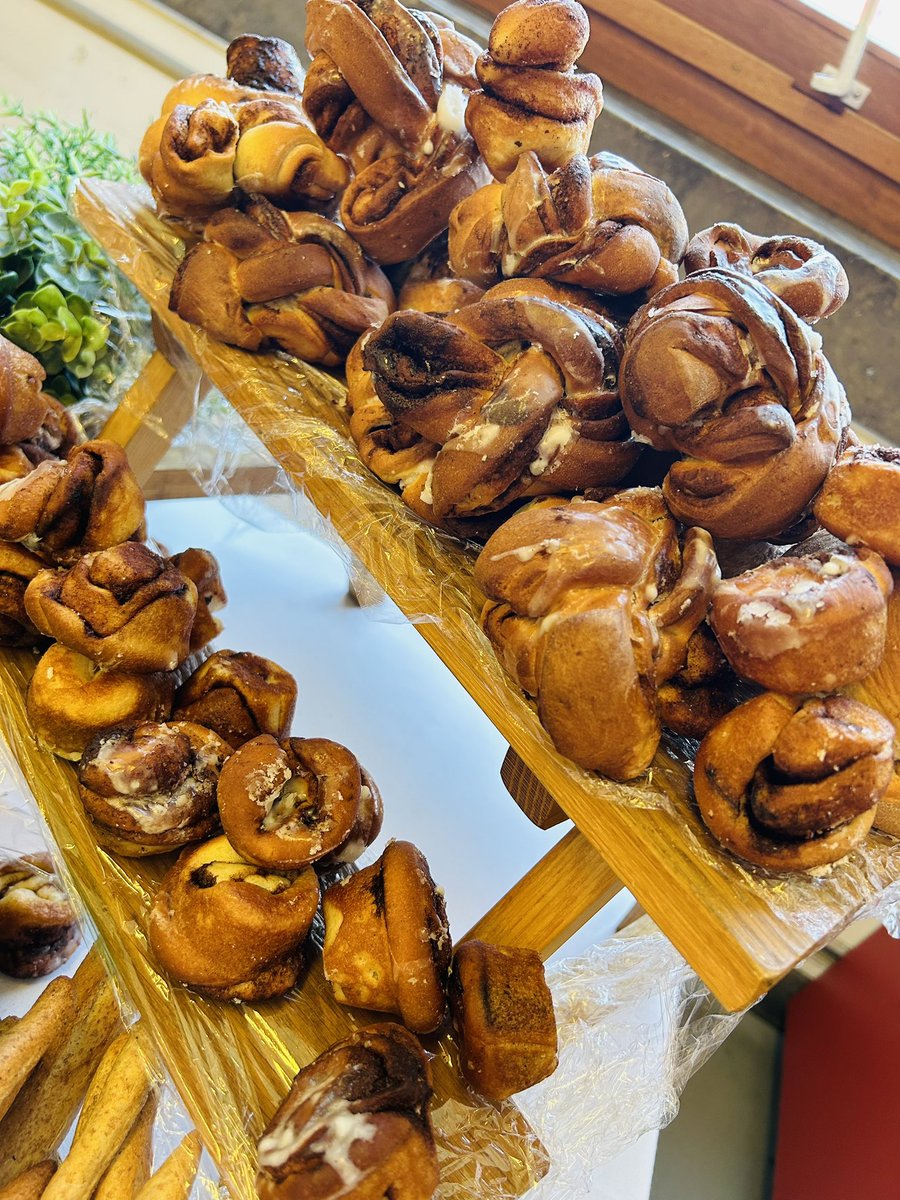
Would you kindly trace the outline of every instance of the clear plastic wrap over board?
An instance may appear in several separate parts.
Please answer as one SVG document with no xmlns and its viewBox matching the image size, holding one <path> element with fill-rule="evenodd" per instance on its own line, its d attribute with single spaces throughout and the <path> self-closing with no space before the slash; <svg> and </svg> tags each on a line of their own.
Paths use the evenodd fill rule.
<svg viewBox="0 0 900 1200">
<path fill-rule="evenodd" d="M 59 851 L 4 745 L 0 742 L 0 859 L 7 862 L 49 850 L 79 918 L 80 941 L 71 959 L 48 977 L 31 980 L 0 979 L 0 1019 L 14 1009 L 20 1016 L 35 1003 L 51 979 L 59 975 L 73 976 L 78 969 L 87 970 L 87 956 L 100 957 L 99 970 L 108 973 L 123 1028 L 131 1028 L 140 1017 L 128 993 L 120 986 L 114 964 L 105 957 L 89 914 L 82 903 L 71 875 L 71 865 Z M 149 1065 L 149 1073 L 155 1079 L 152 1142 L 154 1171 L 160 1166 L 195 1126 L 177 1091 L 165 1074 L 160 1059 L 154 1055 Z M 193 1200 L 219 1200 L 226 1197 L 218 1181 L 218 1173 L 208 1156 L 204 1155 L 190 1195 Z M 8 1122 L 0 1122 L 0 1185 L 9 1182 L 9 1174 L 17 1171 L 8 1156 L 14 1147 L 5 1141 Z M 61 1144 L 60 1156 L 65 1159 L 77 1115 Z M 9 1115 L 15 1123 L 20 1120 L 15 1104 Z"/>
</svg>

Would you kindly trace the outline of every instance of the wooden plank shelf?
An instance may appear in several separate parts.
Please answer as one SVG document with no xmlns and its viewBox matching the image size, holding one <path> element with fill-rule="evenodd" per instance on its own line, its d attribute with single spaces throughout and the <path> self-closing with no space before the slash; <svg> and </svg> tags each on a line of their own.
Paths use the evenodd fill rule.
<svg viewBox="0 0 900 1200">
<path fill-rule="evenodd" d="M 880 834 L 871 835 L 865 848 L 823 874 L 776 877 L 747 868 L 718 848 L 700 823 L 690 798 L 690 763 L 663 748 L 645 778 L 630 785 L 615 784 L 579 768 L 556 753 L 529 703 L 504 675 L 477 624 L 481 602 L 471 578 L 474 549 L 428 527 L 405 508 L 397 495 L 372 477 L 357 456 L 340 409 L 344 388 L 336 376 L 281 355 L 254 355 L 216 343 L 169 311 L 167 294 L 183 246 L 173 228 L 157 220 L 144 190 L 93 182 L 82 184 L 74 197 L 78 218 L 150 302 L 159 323 L 226 397 L 290 477 L 330 522 L 338 537 L 395 602 L 501 732 L 524 765 L 577 827 L 578 837 L 558 854 L 562 878 L 577 878 L 580 844 L 586 870 L 593 872 L 598 896 L 613 878 L 623 881 L 727 1009 L 738 1010 L 753 1003 L 794 965 L 831 939 L 886 883 L 900 878 L 900 843 Z M 561 917 L 545 929 L 549 943 L 571 924 Z M 608 877 L 587 854 L 589 846 L 610 868 Z M 587 915 L 592 907 L 581 892 L 573 906 Z M 517 894 L 523 905 L 534 892 L 523 883 Z"/>
</svg>

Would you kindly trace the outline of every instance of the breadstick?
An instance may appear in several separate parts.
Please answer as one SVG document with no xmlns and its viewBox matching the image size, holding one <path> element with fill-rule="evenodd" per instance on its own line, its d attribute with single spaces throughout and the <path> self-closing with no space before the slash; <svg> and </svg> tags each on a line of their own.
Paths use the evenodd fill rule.
<svg viewBox="0 0 900 1200">
<path fill-rule="evenodd" d="M 134 1197 L 134 1200 L 186 1200 L 191 1190 L 198 1169 L 201 1151 L 201 1143 L 196 1129 L 186 1136 L 176 1149 Z"/>
<path fill-rule="evenodd" d="M 42 1059 L 20 1091 L 14 1103 L 0 1123 L 0 1146 L 4 1146 L 4 1155 L 0 1157 L 0 1185 L 8 1182 L 19 1173 L 54 1154 L 74 1118 L 95 1068 L 120 1022 L 119 1010 L 104 968 L 96 952 L 91 951 L 72 979 L 75 1018 L 65 1038 Z"/>
<path fill-rule="evenodd" d="M 46 987 L 30 1010 L 5 1033 L 0 1043 L 0 1119 L 7 1112 L 28 1076 L 46 1052 L 61 1035 L 73 1016 L 71 978 L 61 977 L 54 980 Z"/>
<path fill-rule="evenodd" d="M 155 1091 L 149 1097 L 128 1134 L 119 1152 L 103 1176 L 92 1200 L 131 1200 L 148 1179 L 151 1174 L 153 1125 L 157 1107 L 157 1097 Z"/>
<path fill-rule="evenodd" d="M 69 1154 L 47 1187 L 43 1200 L 89 1200 L 102 1176 L 115 1157 L 145 1102 L 151 1087 L 151 1080 L 146 1059 L 135 1034 L 126 1034 L 116 1039 L 106 1052 L 88 1091 Z"/>
<path fill-rule="evenodd" d="M 5 1186 L 0 1187 L 0 1200 L 40 1200 L 48 1182 L 57 1168 L 56 1161 L 47 1160 L 29 1168 L 19 1175 Z"/>
</svg>

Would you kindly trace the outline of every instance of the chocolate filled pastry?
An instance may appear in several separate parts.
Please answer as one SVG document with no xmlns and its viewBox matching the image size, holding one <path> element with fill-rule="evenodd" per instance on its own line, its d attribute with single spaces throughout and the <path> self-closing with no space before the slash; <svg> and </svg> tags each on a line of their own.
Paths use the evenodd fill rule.
<svg viewBox="0 0 900 1200">
<path fill-rule="evenodd" d="M 297 872 L 278 872 L 248 864 L 223 835 L 184 850 L 161 882 L 149 916 L 148 939 L 156 958 L 169 977 L 209 997 L 224 1000 L 257 1001 L 284 994 L 296 984 L 304 961 L 304 947 L 319 901 L 318 879 L 310 867 Z"/>
<path fill-rule="evenodd" d="M 626 333 L 626 346 L 619 379 L 622 404 L 634 433 L 658 450 L 677 452 L 684 457 L 670 468 L 664 484 L 665 498 L 675 516 L 684 523 L 701 525 L 718 538 L 748 540 L 776 537 L 795 524 L 806 512 L 832 464 L 850 415 L 843 389 L 820 349 L 822 339 L 763 284 L 730 270 L 712 269 L 697 272 L 657 293 L 634 317 Z"/>
<path fill-rule="evenodd" d="M 890 784 L 893 773 L 894 727 L 881 714 L 857 701 L 838 696 L 801 700 L 766 692 L 731 711 L 703 740 L 696 756 L 693 785 L 701 817 L 713 835 L 730 851 L 748 862 L 775 870 L 801 870 L 827 865 L 844 856 L 864 839 L 872 824 L 878 802 Z"/>
<path fill-rule="evenodd" d="M 551 993 L 546 983 L 543 965 L 536 951 L 525 948 L 500 946 L 473 939 L 461 943 L 454 950 L 449 989 L 452 1018 L 460 1040 L 460 1064 L 467 1082 L 490 1101 L 499 1102 L 549 1076 L 557 1067 L 557 1030 Z"/>
<path fill-rule="evenodd" d="M 210 551 L 198 548 L 190 548 L 171 557 L 169 563 L 194 583 L 198 594 L 196 614 L 191 628 L 189 648 L 191 653 L 199 651 L 222 632 L 222 622 L 213 614 L 225 606 L 227 598 L 221 578 L 219 564 Z"/>
<path fill-rule="evenodd" d="M 0 334 L 0 447 L 25 441 L 36 435 L 46 417 L 50 404 L 50 397 L 44 395 L 41 389 L 47 374 L 36 358 Z"/>
<path fill-rule="evenodd" d="M 636 777 L 650 766 L 661 735 L 656 689 L 684 665 L 688 639 L 705 617 L 719 571 L 709 535 L 702 529 L 689 529 L 682 542 L 657 488 L 623 491 L 604 502 L 550 499 L 519 510 L 492 535 L 476 561 L 473 578 L 488 598 L 480 622 L 507 673 L 537 702 L 538 715 L 558 751 L 580 765 L 621 781 Z"/>
<path fill-rule="evenodd" d="M 223 827 L 233 846 L 250 861 L 268 867 L 295 869 L 314 862 L 352 862 L 379 834 L 383 815 L 381 797 L 372 779 L 361 767 L 354 755 L 341 744 L 323 738 L 289 738 L 280 743 L 269 735 L 261 735 L 239 748 L 224 766 L 218 787 L 218 803 Z"/>
<path fill-rule="evenodd" d="M 666 730 L 684 737 L 701 739 L 736 705 L 735 690 L 736 679 L 709 625 L 705 621 L 694 632 L 688 641 L 684 666 L 657 689 L 657 697 L 661 723 Z"/>
<path fill-rule="evenodd" d="M 429 1111 L 432 1089 L 427 1058 L 415 1038 L 399 1025 L 386 1023 L 359 1030 L 335 1044 L 297 1074 L 289 1092 L 259 1139 L 256 1189 L 259 1200 L 298 1200 L 311 1196 L 319 1200 L 383 1200 L 430 1200 L 439 1182 L 439 1171 Z"/>
<path fill-rule="evenodd" d="M 362 331 L 381 322 L 395 306 L 392 288 L 379 268 L 367 260 L 355 242 L 334 223 L 313 213 L 285 213 L 258 196 L 242 212 L 232 209 L 217 214 L 205 225 L 204 240 L 188 252 L 174 276 L 169 308 L 218 339 L 254 351 L 269 341 L 307 361 L 338 366 Z"/>
<path fill-rule="evenodd" d="M 55 562 L 68 563 L 85 554 L 144 536 L 144 497 L 121 446 L 111 440 L 92 440 L 73 447 L 64 460 L 47 460 L 22 479 L 9 482 L 0 487 L 0 539 L 27 543 L 28 548 Z"/>
<path fill-rule="evenodd" d="M 175 685 L 174 677 L 170 672 L 147 674 L 103 670 L 88 658 L 56 642 L 49 648 L 36 665 L 26 696 L 27 713 L 35 736 L 51 752 L 68 759 L 79 759 L 89 742 L 101 731 L 145 720 L 165 720 L 170 715 Z"/>
<path fill-rule="evenodd" d="M 40 639 L 41 634 L 31 621 L 25 609 L 24 598 L 28 585 L 47 565 L 35 555 L 16 543 L 0 542 L 0 646 L 15 647 L 35 645 Z"/>
<path fill-rule="evenodd" d="M 677 280 L 677 268 L 688 242 L 688 229 L 680 205 L 666 184 L 613 154 L 575 155 L 551 174 L 545 171 L 534 152 L 523 153 L 505 183 L 490 183 L 457 206 L 450 219 L 450 262 L 456 273 L 483 287 L 489 287 L 501 277 L 534 276 L 573 284 L 607 294 L 630 294 L 646 288 L 656 290 Z"/>
<path fill-rule="evenodd" d="M 431 506 L 435 519 L 475 517 L 500 510 L 522 497 L 572 491 L 619 482 L 636 460 L 641 448 L 632 439 L 618 399 L 617 374 L 621 341 L 614 321 L 529 293 L 527 283 L 511 293 L 508 283 L 444 319 L 410 311 L 396 313 L 367 341 L 362 358 L 378 396 L 394 419 L 441 448 L 420 498 Z"/>
<path fill-rule="evenodd" d="M 297 683 L 287 671 L 272 661 L 250 653 L 219 650 L 206 659 L 178 690 L 175 699 L 174 719 L 195 722 L 213 730 L 234 749 L 265 732 L 280 741 L 288 735 L 297 696 Z"/>
<path fill-rule="evenodd" d="M 900 567 L 900 449 L 875 445 L 850 445 L 841 454 L 829 473 L 814 504 L 814 513 L 818 521 L 833 534 L 852 545 L 864 545 L 876 551 L 893 566 Z"/>
<path fill-rule="evenodd" d="M 378 861 L 328 889 L 323 898 L 325 929 L 322 966 L 338 1003 L 398 1014 L 407 1028 L 417 1033 L 434 1032 L 446 1017 L 446 984 L 451 955 L 451 942 L 442 893 L 435 886 L 423 854 L 408 841 L 391 841 Z"/>
<path fill-rule="evenodd" d="M 160 853 L 207 837 L 217 829 L 216 792 L 221 767 L 232 751 L 213 731 L 188 722 L 161 723 L 148 721 L 104 731 L 93 738 L 83 753 L 78 768 L 79 792 L 99 843 L 107 849 L 133 858 Z"/>
<path fill-rule="evenodd" d="M 893 588 L 892 574 L 878 554 L 864 549 L 857 553 L 847 548 L 844 552 L 780 557 L 719 584 L 713 597 L 710 622 L 721 647 L 735 673 L 767 689 L 788 694 L 828 693 L 865 678 L 877 668 L 884 654 L 887 629 L 887 604 Z"/>
<path fill-rule="evenodd" d="M 848 295 L 849 283 L 841 262 L 823 246 L 809 239 L 790 235 L 781 235 L 765 238 L 749 233 L 738 225 L 719 223 L 694 235 L 688 246 L 684 262 L 687 273 L 714 267 L 726 268 L 754 277 L 782 299 L 798 316 L 810 323 L 831 315 L 841 307 Z"/>
<path fill-rule="evenodd" d="M 481 90 L 472 94 L 466 112 L 466 123 L 493 175 L 501 181 L 507 178 L 523 151 L 533 151 L 546 169 L 553 170 L 567 162 L 574 155 L 586 153 L 595 121 L 603 106 L 602 82 L 596 75 L 577 71 L 575 64 L 587 44 L 590 29 L 586 11 L 573 0 L 518 0 L 497 14 L 490 32 L 487 52 L 479 57 L 476 68 Z"/>
<path fill-rule="evenodd" d="M 108 669 L 142 673 L 173 670 L 187 658 L 197 604 L 197 586 L 169 562 L 138 542 L 128 542 L 83 556 L 69 569 L 44 570 L 32 580 L 25 593 L 26 612 L 39 630 Z"/>
<path fill-rule="evenodd" d="M 18 978 L 28 979 L 40 977 L 55 971 L 72 955 L 80 940 L 78 925 L 72 905 L 56 877 L 51 859 L 48 854 L 38 854 L 0 863 L 0 972 Z"/>
</svg>

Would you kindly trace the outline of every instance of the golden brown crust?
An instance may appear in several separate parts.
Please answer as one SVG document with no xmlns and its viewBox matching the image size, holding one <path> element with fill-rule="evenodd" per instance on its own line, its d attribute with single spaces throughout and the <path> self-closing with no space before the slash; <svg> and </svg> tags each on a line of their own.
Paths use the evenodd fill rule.
<svg viewBox="0 0 900 1200">
<path fill-rule="evenodd" d="M 634 433 L 658 449 L 678 452 L 685 457 L 671 467 L 663 488 L 670 507 L 681 522 L 699 524 L 718 537 L 747 540 L 778 535 L 800 519 L 828 472 L 850 416 L 843 390 L 819 348 L 821 339 L 764 285 L 732 271 L 710 268 L 662 290 L 636 314 L 628 328 L 620 378 L 622 403 Z"/>
<path fill-rule="evenodd" d="M 93 662 L 75 651 L 57 643 L 50 647 L 37 664 L 27 692 L 26 705 L 31 725 L 37 739 L 52 752 L 64 758 L 79 759 L 90 740 L 103 730 L 143 720 L 165 720 L 170 714 L 175 685 L 172 673 L 139 674 L 99 669 Z"/>
<path fill-rule="evenodd" d="M 16 543 L 0 542 L 0 645 L 10 647 L 33 645 L 40 640 L 40 634 L 30 619 L 25 609 L 24 598 L 27 587 L 39 572 L 45 570 L 45 563 L 37 556 Z"/>
<path fill-rule="evenodd" d="M 826 529 L 850 544 L 867 546 L 881 554 L 892 566 L 900 566 L 900 450 L 891 447 L 851 445 L 839 457 L 827 476 L 813 507 L 816 518 Z"/>
<path fill-rule="evenodd" d="M 314 1196 L 319 1200 L 355 1197 L 362 1200 L 393 1196 L 400 1200 L 430 1200 L 438 1183 L 439 1173 L 428 1106 L 432 1094 L 427 1060 L 415 1038 L 399 1025 L 383 1024 L 359 1030 L 334 1045 L 296 1075 L 290 1091 L 259 1139 L 256 1189 L 260 1200 L 294 1200 Z"/>
<path fill-rule="evenodd" d="M 657 489 L 631 489 L 603 502 L 550 500 L 525 508 L 506 521 L 490 538 L 475 564 L 474 579 L 488 598 L 481 623 L 506 670 L 537 700 L 539 717 L 561 753 L 584 766 L 618 779 L 631 779 L 647 768 L 659 743 L 660 729 L 656 689 L 682 666 L 691 634 L 704 618 L 718 570 L 709 536 L 703 530 L 690 530 L 682 552 L 675 525 Z"/>
<path fill-rule="evenodd" d="M 189 649 L 192 654 L 204 647 L 222 631 L 222 622 L 213 614 L 221 609 L 228 601 L 221 578 L 219 565 L 215 557 L 208 550 L 192 547 L 173 556 L 168 560 L 174 567 L 194 583 L 198 594 L 196 614 L 191 628 Z"/>
<path fill-rule="evenodd" d="M 188 722 L 143 722 L 98 733 L 86 748 L 78 765 L 79 793 L 100 844 L 128 856 L 137 857 L 164 852 L 208 836 L 217 829 L 216 792 L 220 769 L 232 750 L 212 731 Z"/>
<path fill-rule="evenodd" d="M 56 877 L 51 859 L 48 854 L 38 854 L 0 863 L 0 972 L 18 978 L 36 978 L 50 973 L 59 967 L 72 955 L 80 940 L 77 918 L 70 902 Z"/>
<path fill-rule="evenodd" d="M 751 275 L 777 295 L 803 319 L 812 323 L 837 311 L 847 298 L 849 287 L 847 276 L 839 260 L 819 243 L 792 235 L 777 235 L 765 238 L 749 233 L 738 225 L 719 223 L 698 233 L 692 238 L 685 255 L 685 269 L 689 273 L 713 267 L 720 267 Z"/>
<path fill-rule="evenodd" d="M 223 827 L 233 846 L 250 862 L 274 868 L 296 869 L 314 862 L 355 860 L 380 832 L 382 812 L 380 795 L 352 753 L 340 744 L 321 738 L 291 738 L 279 743 L 267 734 L 244 744 L 226 763 L 219 782 L 218 801 Z"/>
<path fill-rule="evenodd" d="M 42 463 L 22 480 L 15 480 L 0 487 L 0 537 L 12 541 L 28 541 L 29 547 L 55 562 L 66 563 L 92 551 L 106 548 L 142 535 L 144 528 L 144 498 L 124 451 L 117 443 L 107 440 L 92 440 L 73 447 L 64 461 L 50 459 Z"/>
<path fill-rule="evenodd" d="M 22 1172 L 4 1186 L 0 1186 L 0 1200 L 39 1200 L 57 1168 L 57 1163 L 52 1160 L 47 1160 L 31 1167 Z"/>
<path fill-rule="evenodd" d="M 894 586 L 889 569 L 874 551 L 847 552 L 781 557 L 719 584 L 713 598 L 710 622 L 735 673 L 767 689 L 788 694 L 831 692 L 867 677 L 877 668 L 884 654 L 887 625 L 887 602 Z"/>
<path fill-rule="evenodd" d="M 613 154 L 601 153 L 591 158 L 577 154 L 549 175 L 533 152 L 524 153 L 504 184 L 489 184 L 455 208 L 450 225 L 450 257 L 455 272 L 486 288 L 502 276 L 535 276 L 574 284 L 608 294 L 628 294 L 647 288 L 663 270 L 673 282 L 688 240 L 687 226 L 680 206 L 666 184 Z"/>
<path fill-rule="evenodd" d="M 664 727 L 680 736 L 701 739 L 736 705 L 734 676 L 709 625 L 704 621 L 691 635 L 687 642 L 684 666 L 659 688 L 657 694 L 661 722 Z"/>
<path fill-rule="evenodd" d="M 457 277 L 451 269 L 448 259 L 447 235 L 443 235 L 435 240 L 420 253 L 410 266 L 399 292 L 397 305 L 398 309 L 411 309 L 436 315 L 446 315 L 481 298 L 483 290 L 469 281 Z"/>
<path fill-rule="evenodd" d="M 36 358 L 0 335 L 0 446 L 26 441 L 37 433 L 47 413 L 50 402 L 40 389 L 47 374 Z"/>
<path fill-rule="evenodd" d="M 446 1015 L 446 980 L 451 954 L 451 943 L 442 894 L 436 889 L 424 857 L 412 843 L 392 841 L 377 862 L 327 890 L 323 902 L 326 927 L 322 965 L 338 1002 L 400 1014 L 405 1025 L 416 1033 L 429 1033 L 440 1027 Z"/>
<path fill-rule="evenodd" d="M 697 753 L 694 775 L 695 794 L 701 817 L 714 836 L 733 853 L 747 861 L 774 870 L 802 870 L 833 863 L 859 844 L 871 827 L 879 799 L 889 785 L 893 772 L 894 727 L 876 711 L 847 697 L 801 700 L 767 692 L 731 711 L 704 739 Z"/>
<path fill-rule="evenodd" d="M 213 730 L 235 749 L 260 734 L 267 733 L 282 741 L 288 734 L 297 696 L 297 685 L 290 673 L 272 661 L 250 653 L 219 650 L 206 659 L 179 689 L 175 699 L 174 718 L 195 722 Z"/>
<path fill-rule="evenodd" d="M 25 608 L 36 628 L 108 669 L 142 673 L 174 670 L 187 658 L 197 604 L 197 586 L 170 563 L 139 543 L 127 542 L 109 549 L 86 554 L 68 569 L 44 570 L 31 581 L 25 593 Z"/>
<path fill-rule="evenodd" d="M 156 958 L 171 978 L 216 999 L 254 1001 L 282 994 L 295 985 L 303 963 L 303 949 L 319 900 L 318 882 L 313 869 L 287 873 L 264 870 L 245 862 L 223 835 L 184 851 L 162 881 L 149 916 L 148 937 Z"/>
<path fill-rule="evenodd" d="M 481 1094 L 496 1103 L 549 1077 L 557 1065 L 557 1030 L 551 993 L 547 986 L 540 956 L 531 949 L 493 945 L 473 938 L 455 947 L 450 983 L 451 1012 L 460 1041 L 460 1064 L 467 1081 Z"/>
</svg>

